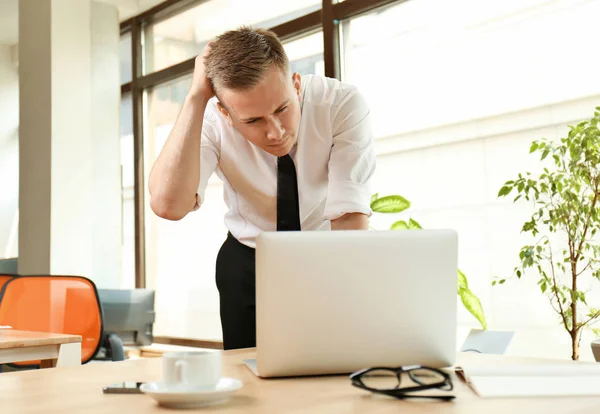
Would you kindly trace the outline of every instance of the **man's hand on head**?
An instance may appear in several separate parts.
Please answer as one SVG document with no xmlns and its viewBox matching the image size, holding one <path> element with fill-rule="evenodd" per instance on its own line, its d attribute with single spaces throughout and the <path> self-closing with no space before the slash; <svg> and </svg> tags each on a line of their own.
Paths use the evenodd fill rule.
<svg viewBox="0 0 600 414">
<path fill-rule="evenodd" d="M 207 101 L 215 95 L 215 92 L 211 81 L 206 74 L 205 60 L 210 53 L 211 49 L 211 43 L 209 42 L 205 47 L 203 53 L 195 58 L 195 65 L 191 87 L 189 93 L 190 96 L 194 97 L 198 96 Z"/>
<path fill-rule="evenodd" d="M 331 221 L 331 230 L 367 230 L 369 225 L 368 216 L 362 213 L 346 213 L 340 217 Z"/>
</svg>

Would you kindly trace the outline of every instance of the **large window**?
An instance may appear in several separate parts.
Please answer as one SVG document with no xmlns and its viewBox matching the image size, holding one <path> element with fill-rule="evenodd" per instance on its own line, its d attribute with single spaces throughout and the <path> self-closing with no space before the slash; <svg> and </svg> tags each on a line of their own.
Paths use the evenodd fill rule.
<svg viewBox="0 0 600 414">
<path fill-rule="evenodd" d="M 568 133 L 568 126 L 592 115 L 600 100 L 600 59 L 593 57 L 600 28 L 595 22 L 600 14 L 600 1 L 538 0 L 479 1 L 475 0 L 416 0 L 394 4 L 341 22 L 342 79 L 359 86 L 371 107 L 378 155 L 374 190 L 385 194 L 400 193 L 411 201 L 410 216 L 429 228 L 453 228 L 459 233 L 459 265 L 468 277 L 470 287 L 481 299 L 491 329 L 517 331 L 508 353 L 518 355 L 566 358 L 570 355 L 568 338 L 536 283 L 537 275 L 532 272 L 523 278 L 492 289 L 491 280 L 495 277 L 510 277 L 518 263 L 520 246 L 536 242 L 521 231 L 522 225 L 532 215 L 534 206 L 526 202 L 514 204 L 510 200 L 496 197 L 502 184 L 522 172 L 541 170 L 539 159 L 528 154 L 531 141 L 540 138 L 559 139 Z M 459 303 L 459 328 L 478 326 Z M 593 336 L 585 330 L 582 341 L 582 358 L 590 359 L 589 343 Z M 385 229 L 396 217 L 375 216 L 370 223 Z M 459 330 L 459 345 L 466 332 Z"/>
<path fill-rule="evenodd" d="M 307 74 L 311 74 L 324 75 L 323 39 L 323 31 L 318 32 L 290 41 L 283 43 L 290 62 L 290 68 L 292 72 L 297 72 L 302 75 Z"/>
<path fill-rule="evenodd" d="M 199 0 L 183 11 L 173 2 L 160 13 L 134 21 L 131 32 L 141 55 L 123 65 L 123 83 L 131 72 L 142 73 L 123 88 L 134 91 L 137 129 L 143 136 L 145 177 L 133 176 L 133 161 L 123 163 L 123 202 L 125 226 L 134 218 L 132 183 L 144 187 L 150 169 L 173 126 L 187 92 L 193 68 L 190 60 L 202 52 L 204 45 L 218 33 L 245 24 L 276 29 L 283 40 L 294 72 L 334 76 L 341 68 L 341 79 L 359 87 L 370 105 L 378 156 L 373 191 L 382 194 L 402 194 L 411 201 L 410 215 L 426 227 L 457 229 L 460 238 L 459 265 L 468 276 L 471 289 L 481 298 L 490 328 L 518 331 L 508 353 L 552 357 L 567 355 L 568 343 L 533 278 L 491 289 L 491 278 L 509 276 L 518 259 L 518 250 L 526 241 L 520 231 L 530 206 L 496 198 L 501 184 L 521 171 L 533 170 L 540 165 L 527 155 L 531 140 L 543 137 L 558 138 L 567 131 L 567 125 L 589 116 L 600 101 L 600 59 L 595 58 L 600 27 L 595 23 L 600 12 L 600 0 L 420 0 L 400 1 L 378 0 L 303 0 L 293 1 Z M 157 335 L 211 340 L 221 338 L 218 295 L 214 280 L 215 257 L 227 233 L 222 219 L 225 212 L 221 182 L 213 176 L 209 181 L 203 207 L 177 223 L 160 219 L 149 210 L 147 192 L 143 225 L 136 230 L 145 244 L 145 269 L 135 268 L 139 283 L 157 290 Z M 125 232 L 124 273 L 133 271 L 133 235 Z M 134 153 L 131 124 L 122 135 L 124 159 Z M 459 329 L 478 326 L 459 302 Z M 374 215 L 370 221 L 374 228 L 386 228 L 399 217 Z M 583 359 L 589 359 L 589 338 L 586 333 L 582 342 Z M 131 114 L 130 100 L 125 96 L 123 113 Z M 131 38 L 123 37 L 123 47 L 131 48 Z M 132 72 L 131 63 L 144 65 Z"/>
<path fill-rule="evenodd" d="M 274 1 L 270 0 L 212 0 L 204 2 L 190 9 L 171 18 L 146 26 L 145 31 L 145 46 L 144 73 L 151 73 L 196 56 L 201 53 L 208 41 L 224 31 L 246 24 L 256 27 L 270 28 L 320 8 L 321 0 Z"/>
<path fill-rule="evenodd" d="M 120 42 L 120 74 L 121 84 L 127 83 L 132 80 L 132 44 L 131 31 L 121 35 Z"/>
<path fill-rule="evenodd" d="M 535 107 L 600 92 L 600 82 L 596 81 L 598 64 L 573 65 L 572 56 L 589 56 L 588 39 L 594 35 L 591 30 L 599 13 L 599 3 L 595 1 L 504 0 L 500 1 L 454 0 L 416 0 L 394 5 L 342 23 L 343 79 L 360 86 L 372 106 L 376 136 L 385 136 Z"/>
<path fill-rule="evenodd" d="M 157 320 L 155 326 L 156 335 L 215 340 L 221 340 L 218 296 L 214 281 L 214 269 L 217 250 L 227 234 L 223 221 L 225 210 L 220 181 L 212 179 L 206 191 L 206 200 L 201 210 L 190 214 L 180 221 L 175 222 L 161 219 L 152 213 L 148 204 L 146 218 L 146 282 L 148 287 L 156 290 L 156 302 Z M 175 122 L 191 83 L 191 76 L 187 76 L 150 89 L 145 100 L 147 104 L 145 136 L 145 161 L 147 174 L 163 146 Z"/>
</svg>

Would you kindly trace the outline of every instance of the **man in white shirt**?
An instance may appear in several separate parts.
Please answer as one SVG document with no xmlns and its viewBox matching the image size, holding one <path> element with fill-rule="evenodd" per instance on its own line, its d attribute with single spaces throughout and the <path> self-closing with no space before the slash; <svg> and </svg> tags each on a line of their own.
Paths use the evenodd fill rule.
<svg viewBox="0 0 600 414">
<path fill-rule="evenodd" d="M 176 221 L 202 205 L 206 184 L 214 171 L 223 182 L 225 201 L 228 207 L 225 219 L 229 234 L 217 257 L 216 281 L 220 296 L 220 311 L 225 349 L 255 346 L 255 238 L 261 231 L 338 230 L 367 229 L 371 211 L 369 181 L 375 169 L 375 157 L 369 107 L 355 87 L 330 78 L 291 74 L 288 59 L 278 38 L 270 31 L 245 27 L 224 33 L 215 39 L 196 60 L 192 85 L 176 122 L 150 173 L 149 186 L 151 208 L 160 217 Z"/>
</svg>

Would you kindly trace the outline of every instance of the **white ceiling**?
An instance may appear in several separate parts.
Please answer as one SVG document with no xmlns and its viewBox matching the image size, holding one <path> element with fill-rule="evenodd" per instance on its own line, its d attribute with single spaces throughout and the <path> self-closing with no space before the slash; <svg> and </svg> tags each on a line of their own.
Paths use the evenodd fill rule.
<svg viewBox="0 0 600 414">
<path fill-rule="evenodd" d="M 18 0 L 0 0 L 0 45 L 12 45 L 18 43 Z M 94 0 L 102 3 L 111 4 L 118 8 L 120 21 L 125 20 L 146 10 L 160 3 L 165 0 Z"/>
</svg>

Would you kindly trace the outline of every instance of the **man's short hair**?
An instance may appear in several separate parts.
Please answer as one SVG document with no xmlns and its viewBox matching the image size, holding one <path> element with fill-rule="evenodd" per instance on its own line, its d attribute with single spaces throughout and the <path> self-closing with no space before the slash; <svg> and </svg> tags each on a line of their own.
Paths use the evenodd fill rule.
<svg viewBox="0 0 600 414">
<path fill-rule="evenodd" d="M 221 89 L 244 90 L 250 89 L 257 85 L 265 76 L 267 71 L 274 66 L 289 74 L 289 60 L 281 42 L 273 32 L 265 29 L 254 29 L 245 25 L 235 30 L 230 30 L 218 36 L 211 44 L 211 49 L 205 60 L 206 74 L 213 84 L 216 91 Z"/>
</svg>

